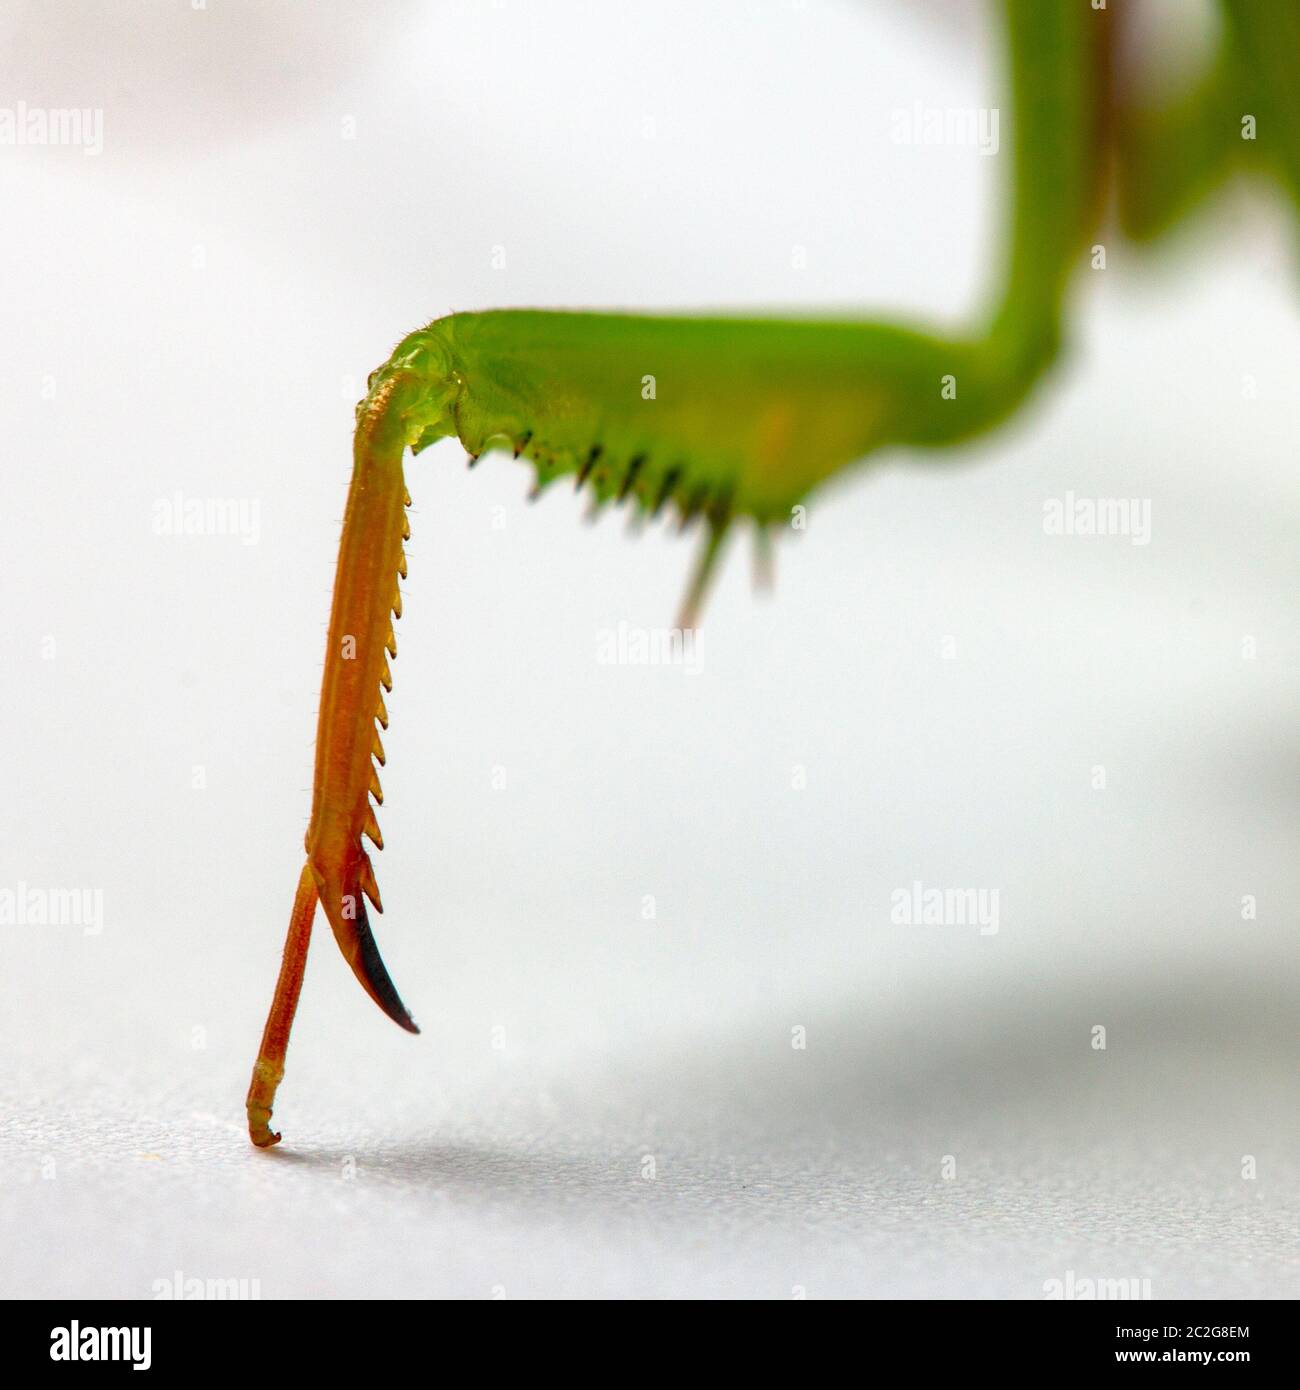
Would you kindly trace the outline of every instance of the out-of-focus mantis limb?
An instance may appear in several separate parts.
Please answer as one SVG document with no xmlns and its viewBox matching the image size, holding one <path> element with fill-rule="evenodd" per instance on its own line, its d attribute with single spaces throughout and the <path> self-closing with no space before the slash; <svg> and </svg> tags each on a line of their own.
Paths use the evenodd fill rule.
<svg viewBox="0 0 1300 1390">
<path fill-rule="evenodd" d="M 1121 105 L 1117 118 L 1116 161 L 1117 200 L 1121 231 L 1136 242 L 1150 242 L 1162 236 L 1223 185 L 1243 157 L 1236 62 L 1225 47 L 1209 71 L 1202 74 L 1191 87 L 1157 108 L 1141 106 L 1140 93 Z"/>
<path fill-rule="evenodd" d="M 1300 207 L 1300 6 L 1289 0 L 1223 0 L 1224 29 L 1212 61 L 1181 90 L 1159 102 L 1148 101 L 1139 85 L 1123 84 L 1116 119 L 1116 187 L 1121 231 L 1137 242 L 1152 242 L 1180 224 L 1238 171 L 1277 176 L 1293 202 Z"/>
<path fill-rule="evenodd" d="M 1238 117 L 1238 137 L 1242 137 L 1241 120 L 1249 116 L 1256 117 L 1252 136 L 1262 158 L 1273 163 L 1289 186 L 1292 200 L 1300 207 L 1300 5 L 1294 0 L 1222 0 L 1241 56 L 1240 91 L 1243 108 Z"/>
</svg>

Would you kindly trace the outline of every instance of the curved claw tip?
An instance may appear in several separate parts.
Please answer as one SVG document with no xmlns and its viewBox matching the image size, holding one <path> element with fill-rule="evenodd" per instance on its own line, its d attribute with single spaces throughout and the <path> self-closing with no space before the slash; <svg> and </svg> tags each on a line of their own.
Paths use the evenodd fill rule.
<svg viewBox="0 0 1300 1390">
<path fill-rule="evenodd" d="M 356 919 L 335 922 L 333 914 L 328 913 L 337 939 L 358 980 L 387 1016 L 409 1033 L 418 1034 L 420 1030 L 403 1003 L 380 955 L 363 902 L 358 894 L 355 898 L 358 908 Z"/>
<path fill-rule="evenodd" d="M 357 924 L 359 952 L 353 963 L 358 977 L 387 1016 L 408 1032 L 418 1034 L 420 1030 L 400 998 L 383 962 L 363 909 Z"/>
</svg>

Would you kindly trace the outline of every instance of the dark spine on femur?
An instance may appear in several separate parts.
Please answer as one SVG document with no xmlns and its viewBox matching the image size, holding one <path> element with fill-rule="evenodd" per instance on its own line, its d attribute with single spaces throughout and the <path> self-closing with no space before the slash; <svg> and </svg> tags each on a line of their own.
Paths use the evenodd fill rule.
<svg viewBox="0 0 1300 1390">
<path fill-rule="evenodd" d="M 603 447 L 597 443 L 590 450 L 577 475 L 575 486 L 575 490 L 580 490 L 603 452 Z"/>
<path fill-rule="evenodd" d="M 668 470 L 662 481 L 651 511 L 652 517 L 657 517 L 665 504 L 676 488 L 681 480 L 683 471 L 680 467 L 674 466 Z"/>
<path fill-rule="evenodd" d="M 625 501 L 632 489 L 640 472 L 646 463 L 646 454 L 637 454 L 630 462 L 626 473 L 617 495 L 618 503 Z"/>
</svg>

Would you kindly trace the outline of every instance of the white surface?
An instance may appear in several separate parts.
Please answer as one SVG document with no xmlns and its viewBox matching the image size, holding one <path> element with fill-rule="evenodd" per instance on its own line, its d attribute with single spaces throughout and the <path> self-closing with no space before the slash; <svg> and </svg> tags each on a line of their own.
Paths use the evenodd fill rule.
<svg viewBox="0 0 1300 1390">
<path fill-rule="evenodd" d="M 283 1150 L 253 1154 L 242 1137 L 242 1103 L 299 865 L 323 638 L 355 396 L 394 340 L 433 313 L 488 304 L 857 304 L 958 313 L 979 290 L 999 161 L 888 142 L 891 109 L 995 100 L 983 26 L 954 48 L 912 16 L 846 5 L 666 6 L 629 14 L 550 5 L 395 7 L 361 37 L 355 8 L 259 10 L 213 1 L 205 12 L 120 5 L 46 43 L 33 6 L 13 9 L 0 51 L 5 87 L 30 103 L 103 105 L 105 151 L 6 149 L 0 167 L 7 333 L 0 341 L 5 461 L 0 523 L 6 743 L 0 884 L 102 888 L 105 930 L 1 927 L 0 1292 L 145 1296 L 171 1276 L 258 1279 L 261 1295 L 876 1294 L 1039 1296 L 1051 1278 L 1150 1278 L 1152 1294 L 1297 1295 L 1296 385 L 1300 322 L 1287 241 L 1275 211 L 1237 209 L 1157 273 L 1118 252 L 1089 286 L 1072 359 L 1024 424 L 945 468 L 888 461 L 813 502 L 809 534 L 781 548 L 776 599 L 753 599 L 738 549 L 708 610 L 702 674 L 596 665 L 598 628 L 669 623 L 690 557 L 673 537 L 586 526 L 564 490 L 529 509 L 523 470 L 497 458 L 468 475 L 448 444 L 411 466 L 414 537 L 385 775 L 382 950 L 424 1036 L 403 1036 L 361 995 L 326 934 L 317 937 L 277 1114 Z M 1152 499 L 1152 544 L 1045 537 L 1042 503 L 1065 492 Z M 913 881 L 999 889 L 999 932 L 891 924 L 891 891 Z M 153 504 L 176 492 L 259 503 L 258 539 L 153 535 Z"/>
</svg>

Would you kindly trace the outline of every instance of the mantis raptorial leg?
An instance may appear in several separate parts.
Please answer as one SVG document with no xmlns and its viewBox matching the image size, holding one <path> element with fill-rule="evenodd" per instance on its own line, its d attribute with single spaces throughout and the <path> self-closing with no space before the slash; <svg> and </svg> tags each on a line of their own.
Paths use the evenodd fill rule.
<svg viewBox="0 0 1300 1390">
<path fill-rule="evenodd" d="M 1002 11 L 1008 41 L 1013 161 L 1007 253 L 988 312 L 963 332 L 943 333 L 903 324 L 852 320 L 671 317 L 508 310 L 452 315 L 406 337 L 375 375 L 358 409 L 353 471 L 340 547 L 320 704 L 312 814 L 281 974 L 247 1099 L 250 1133 L 258 1146 L 277 1142 L 270 1123 L 317 899 L 360 983 L 391 1018 L 417 1032 L 379 957 L 365 907 L 382 908 L 364 837 L 383 847 L 373 805 L 383 800 L 375 764 L 385 761 L 376 724 L 385 727 L 407 534 L 404 455 L 455 435 L 474 462 L 487 449 L 504 444 L 536 470 L 536 493 L 569 476 L 601 506 L 616 502 L 649 519 L 668 511 L 708 531 L 682 619 L 694 624 L 725 540 L 740 520 L 753 522 L 764 537 L 825 479 L 881 449 L 949 450 L 1012 416 L 1059 353 L 1066 294 L 1103 212 L 1111 153 L 1126 148 L 1112 100 L 1113 49 L 1109 9 L 1079 0 L 1005 0 Z M 1160 151 L 1170 140 L 1195 132 L 1201 156 L 1179 168 L 1136 219 L 1137 228 L 1162 226 L 1229 157 L 1221 126 L 1237 93 L 1254 92 L 1269 115 L 1269 158 L 1300 189 L 1300 116 L 1295 51 L 1277 52 L 1297 26 L 1262 0 L 1227 0 L 1235 46 L 1190 102 L 1127 142 L 1127 149 Z"/>
</svg>

